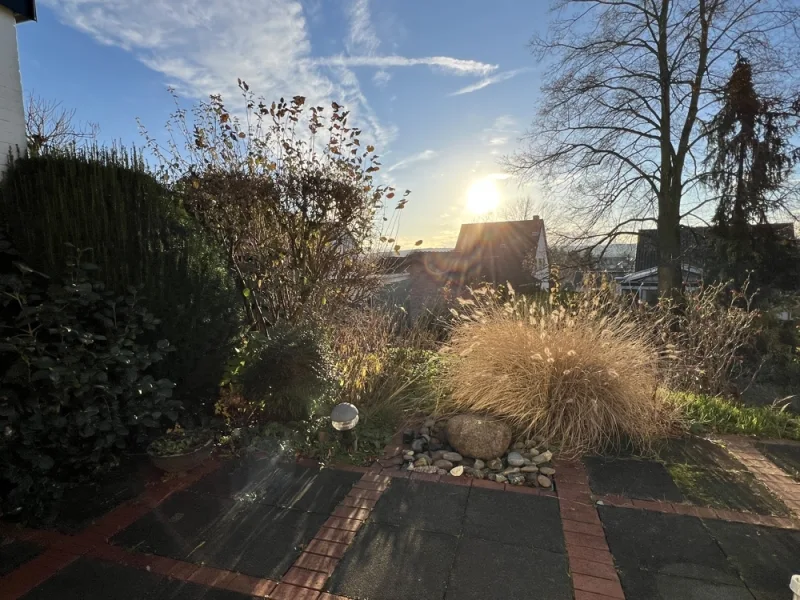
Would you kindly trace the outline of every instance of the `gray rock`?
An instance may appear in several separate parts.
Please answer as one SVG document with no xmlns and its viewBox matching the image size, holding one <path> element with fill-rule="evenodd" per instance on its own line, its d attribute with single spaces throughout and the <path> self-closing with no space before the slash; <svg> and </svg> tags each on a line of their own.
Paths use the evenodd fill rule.
<svg viewBox="0 0 800 600">
<path fill-rule="evenodd" d="M 499 483 L 504 483 L 508 480 L 507 479 L 504 475 L 500 474 L 496 474 L 494 480 Z"/>
<path fill-rule="evenodd" d="M 431 439 L 431 436 L 427 434 L 422 434 L 420 437 L 427 443 L 429 443 Z"/>
<path fill-rule="evenodd" d="M 526 439 L 525 446 L 526 448 L 530 449 L 535 447 L 537 443 L 535 439 L 531 438 L 527 440 Z"/>
<path fill-rule="evenodd" d="M 420 467 L 431 466 L 431 462 L 429 458 L 428 457 L 424 455 L 419 455 L 414 462 L 414 466 L 416 467 Z"/>
<path fill-rule="evenodd" d="M 406 470 L 410 471 L 414 471 L 415 470 L 415 466 L 413 462 L 409 462 L 407 465 Z"/>
<path fill-rule="evenodd" d="M 506 475 L 514 473 L 520 473 L 520 470 L 521 471 L 519 467 L 511 467 L 502 471 L 502 475 Z"/>
<path fill-rule="evenodd" d="M 523 450 L 525 447 L 525 443 L 521 441 L 519 441 L 515 443 L 513 447 L 516 450 Z"/>
<path fill-rule="evenodd" d="M 552 487 L 552 483 L 550 479 L 547 477 L 543 475 L 538 475 L 537 480 L 537 482 L 539 486 L 544 488 L 548 488 Z"/>
<path fill-rule="evenodd" d="M 525 473 L 524 476 L 526 481 L 535 485 L 537 482 L 538 477 L 538 473 Z"/>
<path fill-rule="evenodd" d="M 466 467 L 470 467 L 474 466 L 475 462 L 475 459 L 469 458 L 462 458 L 462 460 L 460 461 L 462 465 Z"/>
<path fill-rule="evenodd" d="M 436 461 L 435 460 L 434 465 L 441 469 L 449 470 L 453 468 L 455 466 L 452 462 L 448 460 L 441 459 Z"/>
<path fill-rule="evenodd" d="M 436 467 L 431 465 L 425 466 L 418 466 L 413 468 L 415 472 L 436 474 L 440 470 Z"/>
<path fill-rule="evenodd" d="M 486 475 L 486 479 L 490 481 L 495 481 L 497 476 L 495 473 L 487 473 Z"/>
<path fill-rule="evenodd" d="M 409 462 L 413 462 L 415 459 L 415 457 L 413 453 L 409 453 L 411 454 L 404 454 L 403 459 L 404 461 Z"/>
<path fill-rule="evenodd" d="M 544 475 L 549 476 L 555 475 L 556 472 L 554 468 L 550 467 L 539 467 L 539 472 Z"/>
<path fill-rule="evenodd" d="M 532 459 L 533 463 L 539 465 L 551 461 L 552 455 L 548 450 L 547 452 L 540 454 L 536 456 Z"/>
<path fill-rule="evenodd" d="M 458 415 L 449 420 L 447 426 L 447 439 L 454 449 L 463 456 L 467 456 L 487 460 L 502 455 L 507 449 L 511 440 L 512 431 L 508 425 L 500 421 L 473 415 Z"/>
<path fill-rule="evenodd" d="M 463 456 L 456 452 L 444 452 L 442 456 L 443 459 L 448 460 L 455 463 L 463 461 Z"/>
<path fill-rule="evenodd" d="M 476 470 L 481 470 L 485 468 L 485 464 L 483 460 L 477 459 L 476 458 L 472 467 Z"/>
<path fill-rule="evenodd" d="M 485 479 L 486 477 L 486 473 L 482 470 L 477 469 L 473 469 L 472 473 L 470 474 L 476 479 Z"/>
<path fill-rule="evenodd" d="M 424 451 L 425 447 L 425 441 L 422 439 L 415 439 L 411 444 L 411 449 L 416 453 L 418 453 Z"/>
<path fill-rule="evenodd" d="M 531 465 L 533 464 L 532 460 L 528 458 L 524 458 L 523 461 L 524 465 L 526 466 Z"/>
<path fill-rule="evenodd" d="M 450 471 L 450 475 L 457 477 L 463 476 L 465 469 L 463 466 L 459 465 L 460 466 L 453 467 Z"/>
<path fill-rule="evenodd" d="M 524 473 L 537 473 L 539 470 L 537 466 L 533 465 L 526 465 L 519 470 Z"/>
<path fill-rule="evenodd" d="M 525 480 L 525 476 L 520 473 L 513 473 L 508 475 L 507 479 L 509 484 L 516 485 L 520 485 L 524 484 Z"/>
<path fill-rule="evenodd" d="M 433 461 L 439 460 L 443 458 L 445 453 L 443 450 L 437 450 L 431 452 L 431 457 Z"/>
<path fill-rule="evenodd" d="M 437 471 L 437 474 L 442 475 L 446 475 L 448 474 L 448 470 L 441 468 L 440 467 Z"/>
<path fill-rule="evenodd" d="M 538 456 L 539 452 L 536 448 L 532 448 L 530 451 L 531 458 L 532 457 Z"/>
<path fill-rule="evenodd" d="M 524 465 L 524 459 L 520 453 L 516 452 L 510 452 L 507 457 L 507 461 L 510 466 L 515 467 L 520 467 Z"/>
<path fill-rule="evenodd" d="M 501 471 L 504 467 L 503 462 L 500 458 L 496 458 L 488 461 L 487 466 L 490 470 L 495 471 Z"/>
</svg>

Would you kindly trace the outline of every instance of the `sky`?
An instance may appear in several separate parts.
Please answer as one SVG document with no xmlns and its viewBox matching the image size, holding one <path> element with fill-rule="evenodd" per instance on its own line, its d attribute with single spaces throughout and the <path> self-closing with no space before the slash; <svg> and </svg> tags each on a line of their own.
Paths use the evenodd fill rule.
<svg viewBox="0 0 800 600">
<path fill-rule="evenodd" d="M 76 110 L 76 120 L 100 125 L 100 142 L 143 145 L 137 118 L 152 132 L 161 130 L 174 106 L 167 87 L 174 87 L 182 102 L 193 103 L 217 92 L 234 102 L 238 99 L 237 78 L 246 80 L 254 92 L 270 101 L 302 94 L 314 105 L 338 102 L 351 110 L 356 124 L 363 129 L 362 142 L 373 143 L 382 157 L 384 180 L 412 193 L 400 221 L 399 239 L 404 248 L 420 239 L 425 247 L 453 247 L 461 223 L 481 218 L 479 213 L 502 208 L 521 195 L 536 195 L 535 185 L 522 186 L 504 173 L 500 159 L 516 150 L 534 115 L 541 73 L 527 46 L 533 34 L 548 26 L 548 2 L 542 0 L 341 0 L 60 0 L 38 0 L 39 21 L 17 27 L 24 90 Z"/>
</svg>

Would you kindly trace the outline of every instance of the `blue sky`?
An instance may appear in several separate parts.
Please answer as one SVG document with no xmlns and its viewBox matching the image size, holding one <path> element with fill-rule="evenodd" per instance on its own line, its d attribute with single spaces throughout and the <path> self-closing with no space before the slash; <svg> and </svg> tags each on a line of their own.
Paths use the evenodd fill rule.
<svg viewBox="0 0 800 600">
<path fill-rule="evenodd" d="M 426 248 L 453 245 L 461 222 L 476 218 L 468 207 L 469 190 L 497 190 L 501 204 L 536 189 L 520 189 L 515 181 L 503 177 L 499 157 L 514 151 L 534 114 L 540 72 L 526 47 L 532 34 L 547 26 L 547 1 L 503 0 L 245 0 L 39 0 L 39 23 L 27 23 L 18 28 L 23 88 L 77 110 L 77 120 L 99 123 L 102 140 L 142 144 L 135 119 L 139 118 L 152 132 L 161 128 L 174 107 L 166 88 L 171 85 L 189 102 L 216 92 L 237 100 L 236 77 L 244 78 L 255 92 L 270 101 L 281 96 L 305 95 L 315 104 L 336 100 L 350 108 L 366 139 L 373 140 L 383 158 L 385 177 L 413 194 L 401 221 L 400 236 L 404 243 L 423 238 Z"/>
</svg>

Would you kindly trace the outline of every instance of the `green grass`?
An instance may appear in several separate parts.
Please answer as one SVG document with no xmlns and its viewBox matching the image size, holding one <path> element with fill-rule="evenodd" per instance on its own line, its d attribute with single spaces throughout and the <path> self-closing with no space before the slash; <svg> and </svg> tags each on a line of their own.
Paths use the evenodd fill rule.
<svg viewBox="0 0 800 600">
<path fill-rule="evenodd" d="M 774 405 L 755 407 L 751 407 L 719 397 L 679 393 L 672 393 L 674 400 L 681 408 L 685 417 L 693 429 L 702 428 L 715 433 L 749 435 L 768 438 L 778 438 L 800 440 L 800 416 L 794 414 L 784 407 Z"/>
</svg>

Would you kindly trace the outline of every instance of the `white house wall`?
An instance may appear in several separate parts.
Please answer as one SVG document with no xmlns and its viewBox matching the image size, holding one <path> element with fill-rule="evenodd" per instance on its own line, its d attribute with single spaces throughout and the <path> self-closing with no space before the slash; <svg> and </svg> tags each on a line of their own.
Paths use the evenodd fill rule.
<svg viewBox="0 0 800 600">
<path fill-rule="evenodd" d="M 5 169 L 10 149 L 16 156 L 17 148 L 24 152 L 26 142 L 25 127 L 25 121 L 16 32 L 16 24 L 14 16 L 8 9 L 0 7 L 0 176 Z"/>
</svg>

